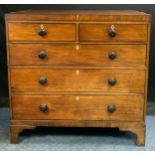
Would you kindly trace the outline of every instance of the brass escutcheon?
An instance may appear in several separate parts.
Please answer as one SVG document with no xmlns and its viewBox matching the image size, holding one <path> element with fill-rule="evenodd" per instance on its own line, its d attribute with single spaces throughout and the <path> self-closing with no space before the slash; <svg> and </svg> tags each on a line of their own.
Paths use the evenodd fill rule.
<svg viewBox="0 0 155 155">
<path fill-rule="evenodd" d="M 111 25 L 111 30 L 115 30 L 115 26 L 113 25 Z"/>
</svg>

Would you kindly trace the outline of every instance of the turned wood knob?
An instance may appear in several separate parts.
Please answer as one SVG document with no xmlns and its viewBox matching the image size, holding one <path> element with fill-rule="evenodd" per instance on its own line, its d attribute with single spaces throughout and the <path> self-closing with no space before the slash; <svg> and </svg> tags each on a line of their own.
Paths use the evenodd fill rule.
<svg viewBox="0 0 155 155">
<path fill-rule="evenodd" d="M 116 52 L 112 51 L 109 53 L 109 59 L 114 60 L 117 56 Z"/>
<path fill-rule="evenodd" d="M 47 33 L 46 29 L 45 29 L 44 25 L 41 25 L 39 31 L 38 30 L 38 35 L 43 36 L 45 36 Z"/>
<path fill-rule="evenodd" d="M 41 59 L 45 59 L 47 56 L 45 51 L 40 51 L 38 55 L 39 58 Z"/>
<path fill-rule="evenodd" d="M 111 104 L 107 106 L 107 111 L 110 113 L 112 113 L 116 111 L 116 106 L 113 104 Z"/>
<path fill-rule="evenodd" d="M 114 25 L 112 25 L 109 31 L 109 35 L 110 37 L 114 37 L 118 34 L 117 33 L 115 29 Z"/>
<path fill-rule="evenodd" d="M 112 77 L 113 78 L 109 78 L 108 81 L 109 85 L 114 86 L 117 82 L 117 80 L 116 79 Z"/>
<path fill-rule="evenodd" d="M 46 112 L 48 110 L 48 106 L 45 104 L 41 104 L 39 107 L 40 111 L 42 112 Z"/>
<path fill-rule="evenodd" d="M 39 78 L 39 83 L 43 85 L 47 83 L 47 81 L 46 77 L 42 76 Z"/>
</svg>

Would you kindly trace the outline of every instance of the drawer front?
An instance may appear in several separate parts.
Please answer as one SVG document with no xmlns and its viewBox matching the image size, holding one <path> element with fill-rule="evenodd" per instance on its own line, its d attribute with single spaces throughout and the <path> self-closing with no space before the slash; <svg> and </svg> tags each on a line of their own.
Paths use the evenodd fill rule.
<svg viewBox="0 0 155 155">
<path fill-rule="evenodd" d="M 115 25 L 109 24 L 80 24 L 80 41 L 147 41 L 147 25 L 143 24 L 139 25 L 133 24 L 113 24 Z"/>
<path fill-rule="evenodd" d="M 10 44 L 9 47 L 9 51 L 10 65 L 73 65 L 81 65 L 92 66 L 123 67 L 145 67 L 146 50 L 146 46 L 144 45 L 70 45 L 72 44 L 66 45 L 62 45 L 38 44 Z"/>
<path fill-rule="evenodd" d="M 95 69 L 53 69 L 49 68 L 49 69 L 45 68 L 39 69 L 35 68 L 29 69 L 15 68 L 10 70 L 11 74 L 11 87 L 13 91 L 39 91 L 43 92 L 50 91 L 94 91 L 117 92 L 139 93 L 144 93 L 145 77 L 145 72 L 143 71 L 127 70 L 121 70 L 111 69 L 107 70 Z"/>
<path fill-rule="evenodd" d="M 96 95 L 97 96 L 81 95 L 82 96 L 74 95 L 31 95 L 33 96 L 28 95 L 24 95 L 20 96 L 17 95 L 12 97 L 12 105 L 13 119 L 19 119 L 17 120 L 26 119 L 52 119 L 85 120 L 118 120 L 123 121 L 132 120 L 137 121 L 142 119 L 143 117 L 143 109 L 144 103 L 143 96 L 138 95 L 126 96 L 112 96 L 104 95 L 100 96 Z"/>
<path fill-rule="evenodd" d="M 76 28 L 75 24 L 38 24 L 20 23 L 9 23 L 8 26 L 9 36 L 9 40 L 12 41 L 32 41 L 75 41 L 75 28 Z"/>
</svg>

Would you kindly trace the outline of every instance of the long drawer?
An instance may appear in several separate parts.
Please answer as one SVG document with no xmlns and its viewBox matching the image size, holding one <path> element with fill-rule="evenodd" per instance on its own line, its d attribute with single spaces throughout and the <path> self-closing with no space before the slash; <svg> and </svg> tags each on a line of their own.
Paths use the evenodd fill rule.
<svg viewBox="0 0 155 155">
<path fill-rule="evenodd" d="M 9 47 L 9 64 L 12 65 L 68 65 L 73 66 L 77 65 L 82 66 L 80 65 L 91 66 L 97 66 L 118 67 L 145 67 L 146 49 L 146 45 L 92 45 L 80 45 L 66 44 L 68 45 L 62 44 L 59 45 L 55 44 L 10 44 Z"/>
<path fill-rule="evenodd" d="M 77 96 L 79 95 L 14 95 L 16 96 L 12 96 L 12 107 L 13 119 L 19 119 L 17 120 L 26 119 L 37 119 L 41 120 L 46 119 L 54 119 L 77 120 L 110 120 L 125 121 L 132 120 L 137 121 L 142 119 L 143 117 L 143 111 L 144 101 L 143 96 L 139 95 L 126 96 L 116 95 L 108 96 L 110 95 L 101 95 L 103 96 L 95 95 L 96 96 L 83 95 Z"/>
<path fill-rule="evenodd" d="M 83 23 L 85 24 L 80 24 L 80 41 L 112 41 L 110 42 L 117 41 L 147 41 L 147 25 L 145 24 L 101 24 L 103 23 L 95 24 L 90 24 Z"/>
<path fill-rule="evenodd" d="M 145 71 L 141 70 L 132 70 L 104 69 L 106 70 L 100 69 L 68 69 L 64 68 L 60 69 L 44 68 L 10 68 L 11 86 L 12 91 L 19 91 L 23 92 L 28 91 L 48 91 L 95 91 L 116 92 L 139 93 L 144 93 L 145 79 Z"/>
<path fill-rule="evenodd" d="M 76 28 L 75 24 L 60 24 L 62 23 L 56 24 L 45 24 L 39 23 L 41 24 L 35 23 L 8 23 L 8 28 L 9 34 L 8 39 L 11 41 L 59 41 L 57 42 L 66 41 L 75 41 L 76 35 Z"/>
</svg>

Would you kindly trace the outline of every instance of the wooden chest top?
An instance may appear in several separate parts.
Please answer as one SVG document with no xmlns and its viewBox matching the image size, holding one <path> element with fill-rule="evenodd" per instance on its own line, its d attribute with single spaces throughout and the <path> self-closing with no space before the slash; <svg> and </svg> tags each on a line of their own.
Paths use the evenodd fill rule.
<svg viewBox="0 0 155 155">
<path fill-rule="evenodd" d="M 24 19 L 28 21 L 39 20 L 43 20 L 47 21 L 52 20 L 59 21 L 63 20 L 64 21 L 78 21 L 76 20 L 85 21 L 138 21 L 145 22 L 150 21 L 151 17 L 150 15 L 143 12 L 141 12 L 133 10 L 28 10 L 26 11 L 22 11 L 6 14 L 6 19 L 9 20 L 15 20 L 19 21 Z"/>
</svg>

